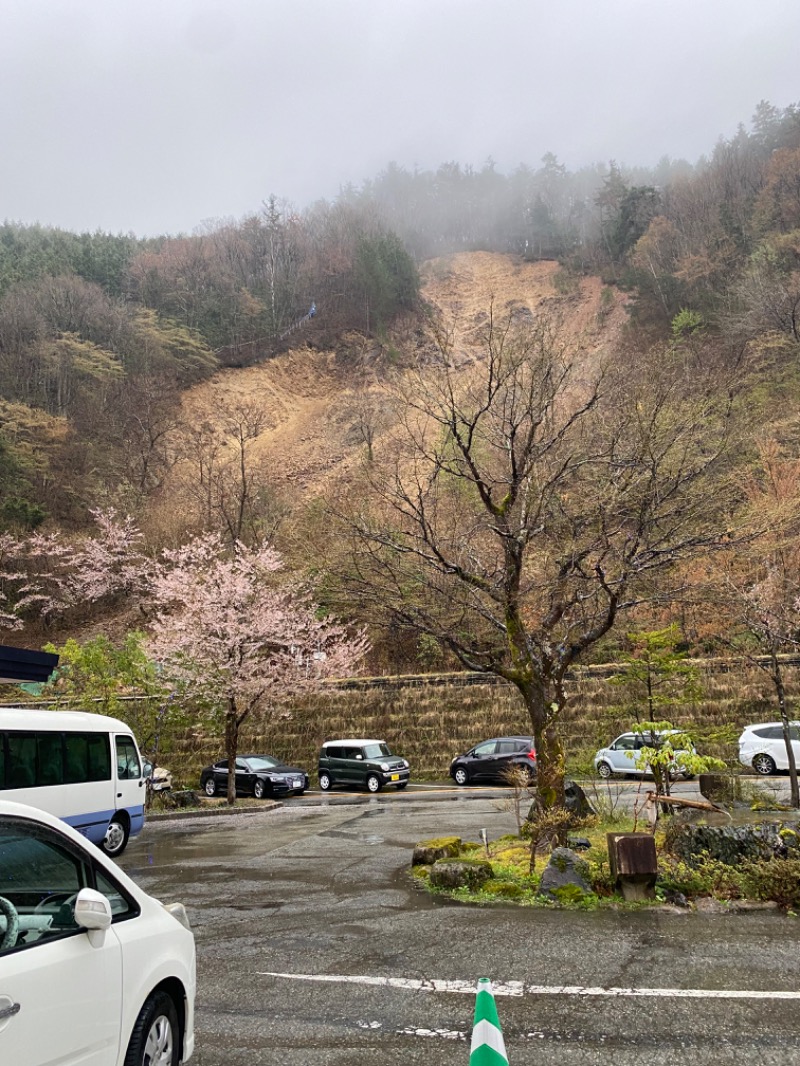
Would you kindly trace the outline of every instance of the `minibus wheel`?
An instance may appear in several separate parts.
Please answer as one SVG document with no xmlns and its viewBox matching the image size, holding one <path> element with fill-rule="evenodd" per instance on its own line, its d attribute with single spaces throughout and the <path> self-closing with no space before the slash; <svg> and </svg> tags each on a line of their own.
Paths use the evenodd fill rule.
<svg viewBox="0 0 800 1066">
<path fill-rule="evenodd" d="M 106 833 L 101 845 L 103 852 L 110 857 L 115 857 L 122 853 L 127 843 L 129 835 L 129 826 L 127 822 L 116 815 L 110 822 L 107 828 Z"/>
</svg>

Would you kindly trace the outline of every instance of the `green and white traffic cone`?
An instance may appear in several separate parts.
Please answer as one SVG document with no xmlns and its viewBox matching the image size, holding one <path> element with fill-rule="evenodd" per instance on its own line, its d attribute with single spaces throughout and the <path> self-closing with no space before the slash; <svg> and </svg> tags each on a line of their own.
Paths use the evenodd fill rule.
<svg viewBox="0 0 800 1066">
<path fill-rule="evenodd" d="M 487 978 L 481 978 L 478 982 L 469 1066 L 509 1066 L 492 989 L 491 981 Z"/>
</svg>

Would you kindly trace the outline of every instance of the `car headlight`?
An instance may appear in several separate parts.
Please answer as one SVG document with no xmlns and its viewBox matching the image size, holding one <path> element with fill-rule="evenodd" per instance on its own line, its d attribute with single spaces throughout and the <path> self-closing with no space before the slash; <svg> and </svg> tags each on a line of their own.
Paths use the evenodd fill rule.
<svg viewBox="0 0 800 1066">
<path fill-rule="evenodd" d="M 410 766 L 409 762 L 408 761 L 404 759 L 403 762 L 404 767 L 408 769 Z"/>
<path fill-rule="evenodd" d="M 380 766 L 381 770 L 385 772 L 389 772 L 390 768 L 389 764 L 383 763 Z"/>
</svg>

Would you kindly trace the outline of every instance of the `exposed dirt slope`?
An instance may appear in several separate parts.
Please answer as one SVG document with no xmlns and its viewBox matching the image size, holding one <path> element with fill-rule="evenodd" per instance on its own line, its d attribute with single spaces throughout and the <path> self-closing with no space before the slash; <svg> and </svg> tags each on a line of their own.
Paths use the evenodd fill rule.
<svg viewBox="0 0 800 1066">
<path fill-rule="evenodd" d="M 462 254 L 432 261 L 423 270 L 426 298 L 454 323 L 456 345 L 469 349 L 474 341 L 475 330 L 484 324 L 491 306 L 496 317 L 503 319 L 510 311 L 518 312 L 544 310 L 560 317 L 566 330 L 575 336 L 583 333 L 591 345 L 612 327 L 620 324 L 619 307 L 609 303 L 607 314 L 603 315 L 601 308 L 602 281 L 595 277 L 569 280 L 553 261 L 525 262 L 514 257 L 478 252 Z M 565 281 L 557 291 L 556 282 L 562 277 Z"/>
<path fill-rule="evenodd" d="M 224 408 L 240 401 L 258 402 L 267 411 L 268 425 L 253 446 L 253 457 L 264 466 L 268 482 L 277 490 L 307 499 L 327 491 L 338 477 L 347 480 L 349 471 L 363 460 L 364 445 L 353 429 L 358 398 L 354 395 L 352 363 L 335 351 L 321 352 L 302 346 L 254 367 L 224 370 L 186 394 L 183 413 L 194 423 L 219 424 Z M 557 289 L 560 267 L 554 262 L 527 263 L 512 257 L 489 253 L 465 253 L 428 262 L 423 269 L 425 299 L 442 313 L 442 320 L 452 332 L 454 353 L 469 362 L 479 354 L 478 333 L 487 321 L 490 307 L 494 315 L 550 313 L 559 315 L 567 332 L 577 339 L 588 357 L 611 343 L 626 319 L 621 295 L 604 292 L 599 278 L 585 278 Z M 179 502 L 178 478 L 167 494 L 172 511 Z"/>
</svg>

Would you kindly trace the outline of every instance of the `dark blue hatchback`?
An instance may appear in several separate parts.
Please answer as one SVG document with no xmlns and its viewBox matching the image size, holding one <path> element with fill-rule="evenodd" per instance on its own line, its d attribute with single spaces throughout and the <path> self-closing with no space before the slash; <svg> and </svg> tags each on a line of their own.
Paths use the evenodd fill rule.
<svg viewBox="0 0 800 1066">
<path fill-rule="evenodd" d="M 460 785 L 484 782 L 494 782 L 507 783 L 504 776 L 511 767 L 518 767 L 524 770 L 530 782 L 536 778 L 536 756 L 534 740 L 529 736 L 511 736 L 491 739 L 480 743 L 464 754 L 454 757 L 450 767 L 450 776 Z"/>
</svg>

